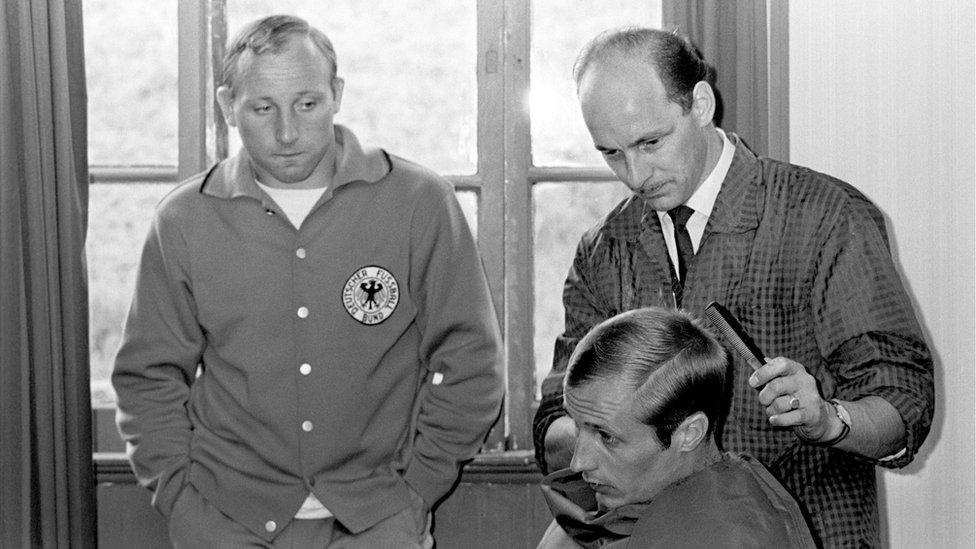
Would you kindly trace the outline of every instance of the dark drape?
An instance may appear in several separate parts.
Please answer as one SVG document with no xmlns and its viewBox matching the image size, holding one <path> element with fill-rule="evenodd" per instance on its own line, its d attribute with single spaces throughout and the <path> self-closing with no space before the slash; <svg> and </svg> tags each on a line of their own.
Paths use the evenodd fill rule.
<svg viewBox="0 0 976 549">
<path fill-rule="evenodd" d="M 663 0 L 663 22 L 665 28 L 673 28 L 692 39 L 707 61 L 716 68 L 721 111 L 716 118 L 722 128 L 737 133 L 756 153 L 786 160 L 788 155 L 787 92 L 787 80 L 783 78 L 787 56 L 785 1 L 769 3 L 765 0 Z"/>
<path fill-rule="evenodd" d="M 95 507 L 92 456 L 88 348 L 88 302 L 84 248 L 87 220 L 86 97 L 84 75 L 81 0 L 4 0 L 0 5 L 0 547 L 95 547 Z"/>
</svg>

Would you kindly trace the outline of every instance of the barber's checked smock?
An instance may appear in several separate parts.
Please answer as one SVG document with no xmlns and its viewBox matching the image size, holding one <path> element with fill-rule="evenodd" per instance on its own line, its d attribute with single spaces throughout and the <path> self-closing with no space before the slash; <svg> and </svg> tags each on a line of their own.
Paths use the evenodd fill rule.
<svg viewBox="0 0 976 549">
<path fill-rule="evenodd" d="M 753 370 L 734 352 L 733 391 L 730 413 L 722 432 L 723 448 L 755 455 L 795 495 L 808 514 L 816 536 L 828 547 L 879 546 L 877 493 L 874 466 L 902 467 L 911 461 L 930 429 L 934 406 L 933 364 L 911 305 L 891 259 L 882 214 L 852 186 L 812 170 L 756 156 L 730 133 L 736 148 L 732 164 L 717 197 L 697 254 L 687 269 L 683 307 L 699 315 L 710 301 L 722 302 L 735 314 L 768 357 L 785 356 L 802 364 L 819 381 L 823 397 L 856 400 L 873 394 L 894 405 L 904 422 L 907 434 L 906 451 L 893 461 L 867 460 L 838 450 L 802 444 L 790 429 L 771 426 L 755 391 L 746 381 Z M 534 421 L 536 455 L 544 471 L 543 436 L 551 421 L 562 415 L 562 380 L 568 358 L 579 339 L 594 325 L 621 312 L 657 303 L 658 294 L 671 291 L 670 264 L 658 216 L 634 196 L 621 202 L 605 219 L 582 237 L 564 289 L 565 331 L 556 341 L 553 370 L 543 383 L 543 399 Z"/>
<path fill-rule="evenodd" d="M 298 230 L 256 184 L 245 151 L 184 183 L 158 205 L 142 255 L 136 291 L 112 378 L 118 394 L 118 423 L 138 480 L 155 491 L 153 504 L 167 516 L 183 486 L 190 482 L 214 506 L 264 539 L 271 540 L 294 516 L 310 492 L 349 530 L 357 533 L 411 504 L 411 488 L 430 506 L 449 491 L 463 461 L 473 456 L 499 411 L 502 396 L 500 338 L 480 258 L 450 183 L 425 169 L 377 149 L 364 149 L 349 130 L 336 126 L 338 151 L 336 184 L 325 192 Z"/>
</svg>

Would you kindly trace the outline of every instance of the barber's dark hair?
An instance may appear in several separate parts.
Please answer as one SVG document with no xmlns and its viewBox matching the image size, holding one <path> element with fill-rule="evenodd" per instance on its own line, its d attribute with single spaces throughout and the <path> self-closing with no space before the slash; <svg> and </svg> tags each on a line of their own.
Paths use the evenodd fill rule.
<svg viewBox="0 0 976 549">
<path fill-rule="evenodd" d="M 596 326 L 579 342 L 570 358 L 565 383 L 565 392 L 597 380 L 623 379 L 634 391 L 637 419 L 654 429 L 659 441 L 665 448 L 669 447 L 673 431 L 694 412 L 703 412 L 710 423 L 706 436 L 712 437 L 727 408 L 727 395 L 730 365 L 725 350 L 717 340 L 701 323 L 686 312 L 653 307 L 622 313 Z"/>
<path fill-rule="evenodd" d="M 228 87 L 233 93 L 238 74 L 240 58 L 247 52 L 257 56 L 266 53 L 279 53 L 289 38 L 296 35 L 310 38 L 314 45 L 326 56 L 331 68 L 330 83 L 334 83 L 337 75 L 337 58 L 332 42 L 323 32 L 312 26 L 304 19 L 289 15 L 273 15 L 252 22 L 241 29 L 235 38 L 228 46 L 223 60 L 220 85 Z"/>
<path fill-rule="evenodd" d="M 578 56 L 573 69 L 573 75 L 578 88 L 589 66 L 603 60 L 611 54 L 622 54 L 645 60 L 655 67 L 668 95 L 669 100 L 681 106 L 685 114 L 692 108 L 694 86 L 700 81 L 707 81 L 714 89 L 715 81 L 714 69 L 706 62 L 690 40 L 674 32 L 642 27 L 623 27 L 602 32 L 585 45 Z"/>
</svg>

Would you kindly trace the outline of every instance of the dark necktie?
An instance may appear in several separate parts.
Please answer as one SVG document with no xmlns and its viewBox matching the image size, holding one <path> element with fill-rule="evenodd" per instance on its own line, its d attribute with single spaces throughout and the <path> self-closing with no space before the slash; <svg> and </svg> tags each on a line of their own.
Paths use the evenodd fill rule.
<svg viewBox="0 0 976 549">
<path fill-rule="evenodd" d="M 678 259 L 676 270 L 677 276 L 673 278 L 672 283 L 676 306 L 680 308 L 682 301 L 684 284 L 689 261 L 695 256 L 690 236 L 685 226 L 695 210 L 683 204 L 667 212 L 674 224 L 674 233 Z"/>
</svg>

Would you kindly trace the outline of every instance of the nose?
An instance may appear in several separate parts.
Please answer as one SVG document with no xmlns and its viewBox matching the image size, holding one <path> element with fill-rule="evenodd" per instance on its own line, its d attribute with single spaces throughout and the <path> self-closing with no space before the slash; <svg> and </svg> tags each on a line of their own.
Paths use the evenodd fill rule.
<svg viewBox="0 0 976 549">
<path fill-rule="evenodd" d="M 645 182 L 652 179 L 654 174 L 654 169 L 647 155 L 636 148 L 624 151 L 624 158 L 626 174 L 624 181 L 632 191 L 639 191 L 643 186 Z"/>
<path fill-rule="evenodd" d="M 596 464 L 594 458 L 592 437 L 589 433 L 580 432 L 576 440 L 570 465 L 571 470 L 578 473 L 594 470 Z"/>
<path fill-rule="evenodd" d="M 276 139 L 283 144 L 290 144 L 295 142 L 298 137 L 298 130 L 294 113 L 288 110 L 282 109 L 276 122 Z"/>
</svg>

